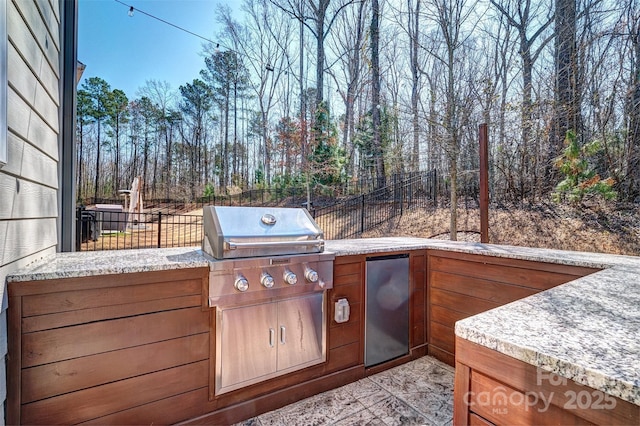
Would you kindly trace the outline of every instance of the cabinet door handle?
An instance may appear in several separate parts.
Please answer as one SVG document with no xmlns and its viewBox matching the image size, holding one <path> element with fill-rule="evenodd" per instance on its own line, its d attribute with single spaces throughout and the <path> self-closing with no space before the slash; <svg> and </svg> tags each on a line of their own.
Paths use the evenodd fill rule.
<svg viewBox="0 0 640 426">
<path fill-rule="evenodd" d="M 280 340 L 281 344 L 285 344 L 286 342 L 286 331 L 285 326 L 280 326 Z"/>
<path fill-rule="evenodd" d="M 273 328 L 269 328 L 269 341 L 270 347 L 274 347 L 275 341 L 275 331 Z"/>
</svg>

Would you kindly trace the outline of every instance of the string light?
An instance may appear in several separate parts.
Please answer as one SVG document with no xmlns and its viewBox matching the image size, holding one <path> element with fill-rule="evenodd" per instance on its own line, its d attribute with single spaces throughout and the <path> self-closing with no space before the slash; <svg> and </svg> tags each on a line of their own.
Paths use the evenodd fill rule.
<svg viewBox="0 0 640 426">
<path fill-rule="evenodd" d="M 129 8 L 128 16 L 133 17 L 135 10 L 151 18 L 168 25 L 206 41 L 214 45 L 215 43 L 215 53 L 219 53 L 221 44 L 198 34 L 180 26 L 172 23 L 142 10 L 134 8 L 135 7 L 120 0 L 113 0 L 116 2 Z M 284 75 L 289 75 L 289 69 L 287 68 L 276 68 L 268 63 L 265 68 L 268 72 L 273 72 L 277 69 L 283 71 Z M 243 56 L 251 60 L 255 61 L 258 59 L 253 58 L 246 54 L 240 54 L 232 49 L 223 46 L 227 51 L 232 52 L 239 56 Z M 310 85 L 311 80 L 306 77 L 301 77 Z M 289 68 L 292 66 L 289 63 Z M 295 73 L 291 74 L 295 76 Z"/>
</svg>

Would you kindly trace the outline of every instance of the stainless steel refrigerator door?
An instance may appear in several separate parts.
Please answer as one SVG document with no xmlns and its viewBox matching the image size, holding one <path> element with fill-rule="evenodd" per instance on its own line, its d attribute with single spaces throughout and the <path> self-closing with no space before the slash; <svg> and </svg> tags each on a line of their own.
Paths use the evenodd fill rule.
<svg viewBox="0 0 640 426">
<path fill-rule="evenodd" d="M 409 350 L 409 259 L 407 254 L 400 256 L 388 256 L 367 258 L 366 266 L 365 321 L 365 366 L 372 366 L 392 359 L 407 354 Z"/>
</svg>

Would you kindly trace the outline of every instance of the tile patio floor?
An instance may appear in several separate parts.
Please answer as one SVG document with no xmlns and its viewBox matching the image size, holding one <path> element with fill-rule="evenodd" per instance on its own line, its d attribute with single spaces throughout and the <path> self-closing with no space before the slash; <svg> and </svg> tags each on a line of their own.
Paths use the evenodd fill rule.
<svg viewBox="0 0 640 426">
<path fill-rule="evenodd" d="M 356 382 L 319 394 L 248 420 L 239 424 L 243 426 L 260 426 L 283 425 L 287 426 L 318 425 L 346 426 L 351 425 L 452 425 L 454 369 L 431 357 L 426 356 L 408 363 L 365 378 Z"/>
</svg>

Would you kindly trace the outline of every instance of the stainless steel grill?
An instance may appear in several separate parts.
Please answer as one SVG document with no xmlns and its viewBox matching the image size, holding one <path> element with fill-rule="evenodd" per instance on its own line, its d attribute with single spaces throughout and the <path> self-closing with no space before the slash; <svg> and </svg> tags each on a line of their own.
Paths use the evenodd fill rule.
<svg viewBox="0 0 640 426">
<path fill-rule="evenodd" d="M 333 254 L 324 252 L 323 233 L 305 209 L 206 206 L 203 213 L 204 236 L 203 251 L 218 260 L 212 262 L 209 283 L 209 306 L 216 309 L 216 357 L 215 394 L 220 394 L 326 361 L 326 290 L 333 287 Z"/>
<path fill-rule="evenodd" d="M 203 213 L 204 236 L 203 251 L 218 259 L 240 258 L 262 256 L 286 255 L 308 253 L 321 253 L 324 249 L 323 233 L 313 219 L 305 209 L 297 208 L 271 208 L 210 206 L 204 208 Z"/>
</svg>

